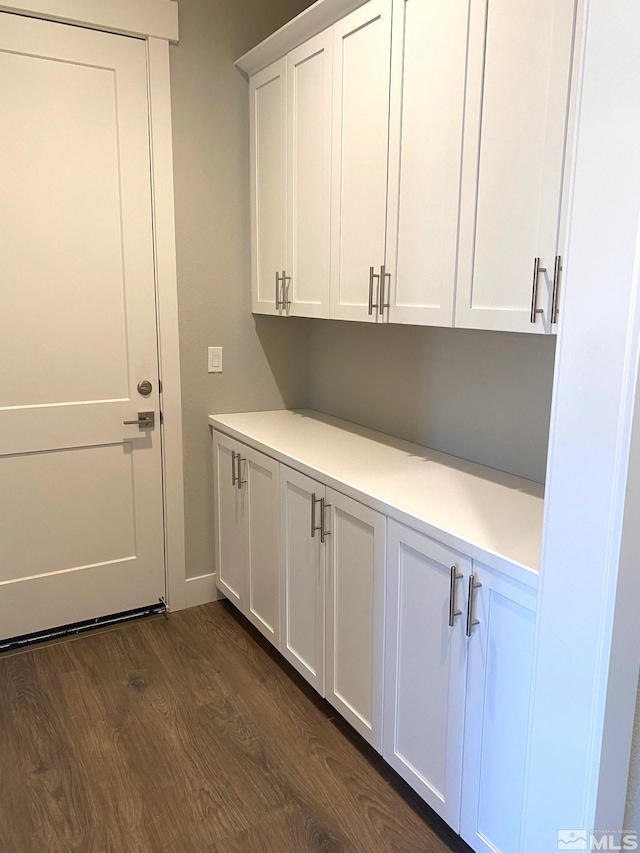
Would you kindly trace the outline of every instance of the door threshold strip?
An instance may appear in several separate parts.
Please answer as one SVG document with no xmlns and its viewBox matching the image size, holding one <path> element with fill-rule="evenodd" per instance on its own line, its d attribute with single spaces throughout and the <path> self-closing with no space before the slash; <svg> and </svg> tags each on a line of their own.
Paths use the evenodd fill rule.
<svg viewBox="0 0 640 853">
<path fill-rule="evenodd" d="M 27 648 L 34 645 L 75 636 L 96 629 L 125 623 L 136 620 L 167 613 L 167 605 L 162 599 L 160 602 L 136 609 L 108 615 L 20 636 L 0 640 L 0 654 Z"/>
</svg>

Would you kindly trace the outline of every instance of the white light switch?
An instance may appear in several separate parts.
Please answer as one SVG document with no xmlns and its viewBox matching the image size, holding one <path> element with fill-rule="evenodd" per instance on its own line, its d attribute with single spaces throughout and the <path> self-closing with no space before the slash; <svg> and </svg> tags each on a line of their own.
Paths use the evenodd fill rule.
<svg viewBox="0 0 640 853">
<path fill-rule="evenodd" d="M 223 347 L 208 347 L 208 373 L 222 373 L 222 357 Z"/>
</svg>

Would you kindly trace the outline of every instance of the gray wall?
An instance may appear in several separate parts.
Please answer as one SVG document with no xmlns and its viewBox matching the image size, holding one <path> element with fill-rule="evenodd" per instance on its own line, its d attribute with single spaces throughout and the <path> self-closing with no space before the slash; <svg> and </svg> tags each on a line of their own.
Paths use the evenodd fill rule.
<svg viewBox="0 0 640 853">
<path fill-rule="evenodd" d="M 466 459 L 544 483 L 555 352 L 555 337 L 465 330 L 365 324 L 333 321 L 310 321 L 310 405 L 314 408 Z"/>
<path fill-rule="evenodd" d="M 250 313 L 248 125 L 248 86 L 233 66 L 233 61 L 310 4 L 303 0 L 179 0 L 180 44 L 171 48 L 172 99 L 181 370 L 183 399 L 187 574 L 193 576 L 213 571 L 211 448 L 206 416 L 210 412 L 253 410 L 299 406 L 307 403 L 308 348 L 304 321 L 286 322 L 268 318 L 254 319 Z M 210 345 L 224 346 L 224 374 L 207 374 L 206 348 Z"/>
</svg>

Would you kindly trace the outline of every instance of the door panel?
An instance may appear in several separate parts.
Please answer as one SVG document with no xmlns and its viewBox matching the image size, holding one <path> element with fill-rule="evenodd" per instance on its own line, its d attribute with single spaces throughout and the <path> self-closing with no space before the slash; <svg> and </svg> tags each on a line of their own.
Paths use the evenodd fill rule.
<svg viewBox="0 0 640 853">
<path fill-rule="evenodd" d="M 221 590 L 239 609 L 243 609 L 245 599 L 247 552 L 246 525 L 246 511 L 247 489 L 238 487 L 238 456 L 243 446 L 235 440 L 215 431 L 214 436 L 214 481 L 216 485 L 215 502 L 216 563 L 217 585 Z"/>
<path fill-rule="evenodd" d="M 291 315 L 314 317 L 329 317 L 331 182 L 332 58 L 332 29 L 330 28 L 290 53 L 287 58 L 288 112 L 288 255 L 287 268 L 292 278 L 291 287 Z"/>
<path fill-rule="evenodd" d="M 325 548 L 318 532 L 312 538 L 311 527 L 312 495 L 319 499 L 324 496 L 324 487 L 315 481 L 286 466 L 280 465 L 281 548 L 284 570 L 281 586 L 281 652 L 320 694 L 324 697 L 324 682 Z M 316 517 L 320 512 L 319 503 L 316 507 Z"/>
<path fill-rule="evenodd" d="M 331 316 L 338 319 L 376 321 L 378 314 L 368 314 L 370 267 L 377 273 L 384 262 L 386 215 L 391 22 L 391 0 L 371 0 L 365 5 L 334 25 L 334 78 L 332 228 Z"/>
<path fill-rule="evenodd" d="M 276 461 L 246 446 L 242 446 L 242 469 L 248 482 L 248 506 L 246 598 L 244 612 L 253 623 L 275 646 L 279 648 L 279 576 L 280 572 L 279 557 L 279 467 Z"/>
<path fill-rule="evenodd" d="M 450 570 L 453 565 L 466 578 L 470 572 L 470 561 L 436 542 L 394 522 L 389 522 L 388 535 L 385 678 L 385 708 L 383 756 L 438 814 L 457 832 L 459 826 L 466 660 L 463 615 L 457 616 L 453 627 L 449 627 Z M 457 609 L 464 612 L 466 603 L 463 578 L 456 583 Z"/>
<path fill-rule="evenodd" d="M 465 730 L 465 767 L 463 789 L 461 835 L 477 851 L 507 853 L 520 849 L 521 823 L 524 790 L 527 736 L 535 624 L 536 592 L 492 570 L 474 563 L 474 572 L 482 586 L 475 593 L 474 614 L 479 623 L 474 628 L 469 644 L 468 685 Z"/>
<path fill-rule="evenodd" d="M 276 274 L 281 274 L 287 262 L 286 180 L 287 176 L 286 143 L 286 73 L 287 61 L 285 56 L 252 77 L 250 81 L 251 201 L 253 246 L 252 259 L 252 309 L 254 313 L 281 314 L 283 309 L 276 307 Z"/>
<path fill-rule="evenodd" d="M 558 244 L 575 10 L 575 0 L 542 0 L 534 4 L 521 0 L 493 0 L 472 4 L 470 64 L 465 142 L 458 296 L 455 321 L 458 326 L 538 333 L 549 332 L 554 265 Z M 534 259 L 539 257 L 546 272 L 539 275 L 537 307 L 544 313 L 531 323 Z"/>
<path fill-rule="evenodd" d="M 331 506 L 329 526 L 329 560 L 326 609 L 327 615 L 327 638 L 326 697 L 368 742 L 381 752 L 382 728 L 382 690 L 384 619 L 384 577 L 386 520 L 383 515 L 333 490 L 327 490 L 327 501 Z"/>
<path fill-rule="evenodd" d="M 390 160 L 386 267 L 392 275 L 390 321 L 450 326 L 453 322 L 465 86 L 466 52 L 468 29 L 469 0 L 456 0 L 446 3 L 435 0 L 403 0 L 394 4 L 390 137 Z"/>
<path fill-rule="evenodd" d="M 159 427 L 143 430 L 122 423 L 136 418 L 139 410 L 159 412 L 145 44 L 141 41 L 2 13 L 0 17 L 0 181 L 3 188 L 0 222 L 0 461 L 3 483 L 0 539 L 8 550 L 0 566 L 0 633 L 7 637 L 156 603 L 165 590 Z M 144 378 L 153 382 L 151 397 L 139 395 L 136 384 Z M 29 481 L 35 486 L 31 503 L 25 490 Z M 32 601 L 18 613 L 16 603 Z"/>
</svg>

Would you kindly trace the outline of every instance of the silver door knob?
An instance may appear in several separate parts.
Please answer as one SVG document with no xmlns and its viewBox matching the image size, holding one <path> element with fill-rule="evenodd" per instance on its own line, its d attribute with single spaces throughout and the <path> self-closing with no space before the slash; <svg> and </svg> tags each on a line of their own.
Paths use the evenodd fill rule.
<svg viewBox="0 0 640 853">
<path fill-rule="evenodd" d="M 152 383 L 146 379 L 139 382 L 137 386 L 137 389 L 140 395 L 147 397 L 151 395 L 153 388 Z"/>
</svg>

